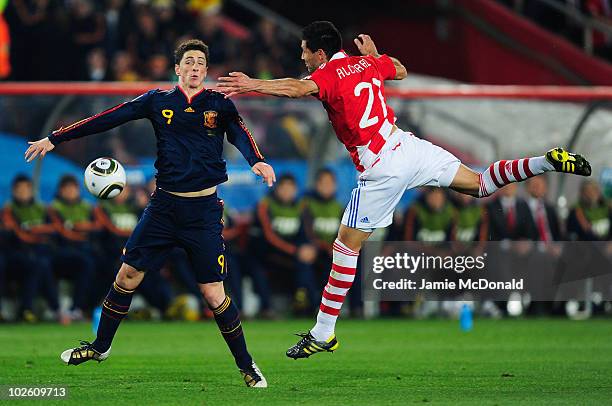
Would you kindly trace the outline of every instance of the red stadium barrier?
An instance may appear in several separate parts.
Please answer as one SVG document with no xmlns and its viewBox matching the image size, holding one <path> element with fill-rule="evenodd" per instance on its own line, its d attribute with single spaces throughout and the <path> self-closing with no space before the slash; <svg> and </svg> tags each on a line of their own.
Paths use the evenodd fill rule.
<svg viewBox="0 0 612 406">
<path fill-rule="evenodd" d="M 430 98 L 490 98 L 513 99 L 538 99 L 580 101 L 584 101 L 604 99 L 612 99 L 612 86 L 585 87 L 579 86 L 526 86 L 504 85 L 445 85 L 406 89 L 386 88 L 387 97 L 393 97 L 409 99 Z M 0 84 L 0 95 L 82 95 L 137 95 L 145 92 L 153 88 L 170 89 L 176 84 L 168 82 L 18 82 L 5 82 Z M 269 97 L 259 94 L 247 94 L 248 97 Z"/>
</svg>

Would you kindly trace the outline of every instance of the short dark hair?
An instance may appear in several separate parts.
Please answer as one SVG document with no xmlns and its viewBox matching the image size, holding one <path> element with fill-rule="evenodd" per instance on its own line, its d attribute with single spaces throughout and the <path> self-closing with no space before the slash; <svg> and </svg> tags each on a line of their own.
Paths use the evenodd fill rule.
<svg viewBox="0 0 612 406">
<path fill-rule="evenodd" d="M 338 29 L 330 21 L 314 21 L 302 29 L 302 38 L 305 42 L 308 49 L 315 52 L 319 49 L 323 50 L 328 58 L 329 58 L 342 49 L 342 38 Z"/>
<path fill-rule="evenodd" d="M 322 167 L 324 168 L 320 168 L 316 173 L 315 177 L 316 181 L 317 181 L 325 175 L 327 175 L 331 176 L 334 180 L 335 182 L 336 178 L 335 174 L 331 169 L 327 167 Z"/>
<path fill-rule="evenodd" d="M 70 174 L 66 174 L 61 177 L 58 185 L 59 189 L 60 189 L 70 184 L 77 185 L 78 187 L 79 183 L 76 177 L 75 176 Z"/>
<path fill-rule="evenodd" d="M 206 68 L 209 64 L 209 49 L 207 45 L 202 41 L 198 39 L 192 39 L 183 42 L 178 45 L 174 52 L 174 60 L 176 65 L 180 64 L 181 61 L 184 55 L 187 51 L 194 50 L 200 51 L 204 53 L 206 61 Z"/>
<path fill-rule="evenodd" d="M 294 184 L 298 184 L 294 175 L 290 173 L 285 173 L 281 175 L 280 175 L 277 180 L 277 184 L 280 184 L 285 182 L 289 182 Z"/>
<path fill-rule="evenodd" d="M 24 174 L 19 174 L 15 176 L 12 181 L 12 188 L 15 188 L 18 184 L 23 183 L 27 183 L 32 184 L 32 180 L 31 179 L 28 175 Z"/>
</svg>

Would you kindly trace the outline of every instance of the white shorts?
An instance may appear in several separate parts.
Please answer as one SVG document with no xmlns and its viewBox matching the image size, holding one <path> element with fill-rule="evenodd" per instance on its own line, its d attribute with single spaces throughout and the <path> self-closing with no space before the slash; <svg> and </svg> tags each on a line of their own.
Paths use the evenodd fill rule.
<svg viewBox="0 0 612 406">
<path fill-rule="evenodd" d="M 341 222 L 346 226 L 367 231 L 388 226 L 392 222 L 393 213 L 405 190 L 422 186 L 448 187 L 452 182 L 461 164 L 460 160 L 448 151 L 425 140 L 419 138 L 408 132 L 397 129 L 389 138 L 373 165 L 360 174 L 357 188 L 353 189 L 350 200 L 346 208 Z"/>
</svg>

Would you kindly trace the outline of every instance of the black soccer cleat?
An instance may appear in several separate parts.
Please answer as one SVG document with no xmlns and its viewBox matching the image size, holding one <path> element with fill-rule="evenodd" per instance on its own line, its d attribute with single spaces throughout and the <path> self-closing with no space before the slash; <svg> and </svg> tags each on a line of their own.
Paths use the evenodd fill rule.
<svg viewBox="0 0 612 406">
<path fill-rule="evenodd" d="M 545 155 L 548 162 L 551 163 L 557 172 L 569 173 L 584 176 L 590 176 L 592 171 L 590 164 L 585 158 L 578 154 L 571 153 L 559 147 L 549 150 Z"/>
<path fill-rule="evenodd" d="M 301 337 L 300 341 L 295 345 L 289 348 L 286 353 L 287 357 L 292 358 L 295 360 L 299 358 L 307 358 L 314 353 L 323 352 L 333 352 L 339 347 L 339 343 L 336 338 L 335 334 L 325 341 L 316 341 L 310 332 L 305 333 L 300 333 L 295 335 Z"/>
<path fill-rule="evenodd" d="M 92 344 L 86 341 L 80 341 L 81 346 L 72 349 L 68 349 L 63 352 L 60 356 L 63 362 L 69 365 L 78 365 L 82 363 L 90 360 L 94 360 L 100 362 L 105 361 L 109 356 L 111 351 L 110 347 L 105 353 L 101 353 L 93 348 Z"/>
<path fill-rule="evenodd" d="M 249 368 L 245 369 L 241 369 L 239 370 L 243 378 L 245 383 L 248 387 L 261 388 L 267 388 L 267 381 L 257 366 L 254 361 Z"/>
</svg>

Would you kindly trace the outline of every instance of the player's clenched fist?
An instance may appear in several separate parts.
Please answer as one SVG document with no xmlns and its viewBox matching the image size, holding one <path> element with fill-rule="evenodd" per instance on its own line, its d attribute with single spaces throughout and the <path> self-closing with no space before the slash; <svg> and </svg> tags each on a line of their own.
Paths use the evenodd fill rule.
<svg viewBox="0 0 612 406">
<path fill-rule="evenodd" d="M 358 49 L 362 55 L 370 55 L 376 57 L 380 56 L 374 43 L 370 36 L 366 34 L 360 34 L 354 41 Z"/>
<path fill-rule="evenodd" d="M 36 158 L 39 154 L 43 158 L 46 154 L 46 153 L 54 149 L 55 147 L 48 138 L 44 138 L 40 140 L 33 142 L 28 142 L 29 146 L 25 153 L 25 158 L 27 162 L 29 162 Z"/>
</svg>

